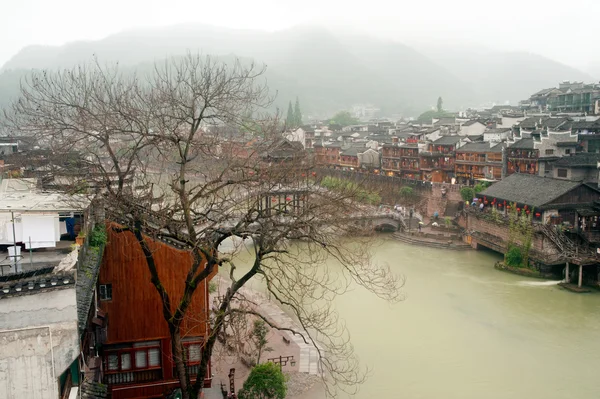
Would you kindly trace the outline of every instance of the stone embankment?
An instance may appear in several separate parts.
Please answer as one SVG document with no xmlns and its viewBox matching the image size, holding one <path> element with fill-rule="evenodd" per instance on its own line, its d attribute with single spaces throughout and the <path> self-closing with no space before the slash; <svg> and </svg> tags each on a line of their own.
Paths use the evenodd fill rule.
<svg viewBox="0 0 600 399">
<path fill-rule="evenodd" d="M 432 248 L 456 250 L 470 250 L 473 248 L 468 244 L 462 243 L 462 242 L 442 237 L 438 238 L 427 238 L 423 236 L 416 234 L 408 234 L 399 232 L 393 234 L 393 237 L 399 241 L 409 244 Z"/>
</svg>

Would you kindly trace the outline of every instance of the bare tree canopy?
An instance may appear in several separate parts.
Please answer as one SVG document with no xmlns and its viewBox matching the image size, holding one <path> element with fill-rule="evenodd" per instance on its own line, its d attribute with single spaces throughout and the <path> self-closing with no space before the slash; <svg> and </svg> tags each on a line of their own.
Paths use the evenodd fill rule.
<svg viewBox="0 0 600 399">
<path fill-rule="evenodd" d="M 322 188 L 312 172 L 312 162 L 303 149 L 282 139 L 279 120 L 266 112 L 271 100 L 263 75 L 264 68 L 240 63 L 227 65 L 210 58 L 192 55 L 157 64 L 151 75 L 143 77 L 94 63 L 71 70 L 36 73 L 22 85 L 22 96 L 5 114 L 11 130 L 37 138 L 39 145 L 58 154 L 79 153 L 82 161 L 72 168 L 62 165 L 60 175 L 81 193 L 88 194 L 105 209 L 110 228 L 122 234 L 133 234 L 144 253 L 152 282 L 163 304 L 162 312 L 170 332 L 177 373 L 186 399 L 198 397 L 217 336 L 237 317 L 250 314 L 263 319 L 259 311 L 245 305 L 240 290 L 251 278 L 263 278 L 270 296 L 290 310 L 307 333 L 303 337 L 319 349 L 323 378 L 329 394 L 334 395 L 339 389 L 354 390 L 366 377 L 353 354 L 349 336 L 330 304 L 335 296 L 344 293 L 353 280 L 387 301 L 400 300 L 402 280 L 385 268 L 372 263 L 369 238 L 343 239 L 356 231 L 348 217 L 364 209 L 356 200 L 356 187 L 333 191 Z M 155 259 L 149 238 L 187 249 L 194 255 L 179 301 L 174 301 L 161 283 L 158 270 L 175 266 L 161 264 Z M 181 327 L 185 319 L 205 317 L 211 335 L 205 338 L 198 376 L 190 376 L 185 364 Z M 228 288 L 210 316 L 189 314 L 190 304 L 199 284 L 219 269 L 227 279 Z M 233 237 L 252 242 L 253 258 L 249 269 L 236 268 L 234 255 L 218 251 L 220 244 Z"/>
</svg>

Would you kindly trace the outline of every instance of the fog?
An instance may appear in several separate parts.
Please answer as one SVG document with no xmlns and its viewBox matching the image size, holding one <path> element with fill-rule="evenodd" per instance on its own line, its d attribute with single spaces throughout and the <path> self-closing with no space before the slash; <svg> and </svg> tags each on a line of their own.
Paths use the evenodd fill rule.
<svg viewBox="0 0 600 399">
<path fill-rule="evenodd" d="M 592 16 L 600 9 L 600 2 L 593 0 L 574 0 L 567 3 L 555 3 L 539 0 L 505 0 L 501 2 L 474 0 L 385 1 L 377 0 L 352 2 L 333 0 L 278 1 L 272 0 L 207 2 L 194 0 L 171 0 L 167 2 L 155 0 L 105 0 L 101 2 L 85 2 L 74 0 L 27 0 L 15 1 L 3 0 L 0 21 L 0 66 L 27 45 L 59 45 L 73 41 L 101 39 L 112 34 L 141 27 L 154 27 L 188 23 L 197 23 L 228 27 L 274 31 L 302 24 L 319 24 L 330 27 L 350 29 L 396 40 L 409 45 L 457 45 L 470 48 L 533 52 L 582 70 L 596 77 L 600 76 L 600 55 L 596 52 L 597 34 Z"/>
</svg>

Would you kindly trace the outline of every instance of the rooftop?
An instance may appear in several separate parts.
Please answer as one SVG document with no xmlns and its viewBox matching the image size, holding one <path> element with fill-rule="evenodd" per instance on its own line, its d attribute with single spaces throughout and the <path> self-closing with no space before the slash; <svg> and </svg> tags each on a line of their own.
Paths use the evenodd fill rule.
<svg viewBox="0 0 600 399">
<path fill-rule="evenodd" d="M 456 150 L 457 153 L 478 152 L 483 153 L 492 152 L 496 152 L 492 150 L 497 146 L 491 147 L 489 142 L 472 142 L 474 143 L 469 143 Z"/>
<path fill-rule="evenodd" d="M 533 138 L 524 138 L 514 142 L 516 143 L 509 144 L 508 148 L 513 149 L 534 149 L 534 142 Z"/>
<path fill-rule="evenodd" d="M 441 137 L 433 142 L 434 145 L 453 145 L 457 143 L 464 137 L 456 135 L 455 135 L 453 136 L 445 136 Z"/>
<path fill-rule="evenodd" d="M 597 163 L 600 162 L 600 154 L 596 153 L 578 153 L 573 155 L 563 157 L 557 160 L 554 164 L 554 166 L 559 167 L 572 167 L 593 168 L 597 168 Z"/>
<path fill-rule="evenodd" d="M 500 199 L 521 204 L 525 204 L 535 207 L 541 207 L 580 186 L 583 183 L 537 176 L 537 175 L 514 173 L 489 187 L 478 195 L 487 197 Z"/>
</svg>

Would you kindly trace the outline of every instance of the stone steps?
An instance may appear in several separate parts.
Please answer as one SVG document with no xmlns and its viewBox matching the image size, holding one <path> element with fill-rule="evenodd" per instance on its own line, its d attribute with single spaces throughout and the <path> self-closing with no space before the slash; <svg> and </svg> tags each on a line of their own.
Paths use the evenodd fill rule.
<svg viewBox="0 0 600 399">
<path fill-rule="evenodd" d="M 454 243 L 450 244 L 446 242 L 427 240 L 413 237 L 400 233 L 396 233 L 392 235 L 396 239 L 402 242 L 413 245 L 417 245 L 426 247 L 442 249 L 459 250 L 468 250 L 473 248 L 469 245 L 464 243 Z"/>
</svg>

